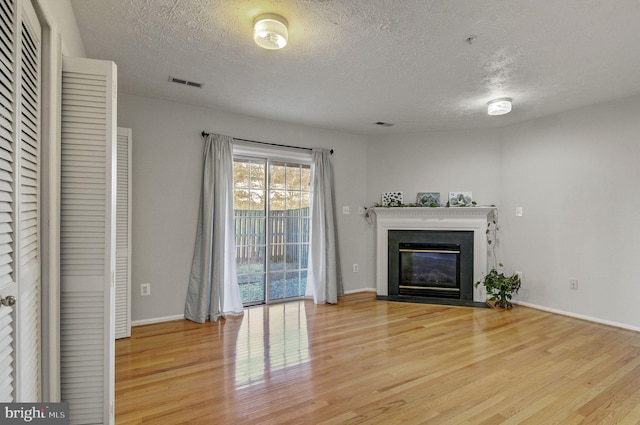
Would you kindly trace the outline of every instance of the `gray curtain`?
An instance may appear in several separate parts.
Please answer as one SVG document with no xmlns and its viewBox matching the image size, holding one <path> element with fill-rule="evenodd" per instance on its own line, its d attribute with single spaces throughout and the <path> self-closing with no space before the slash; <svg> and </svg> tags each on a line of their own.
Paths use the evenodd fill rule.
<svg viewBox="0 0 640 425">
<path fill-rule="evenodd" d="M 338 296 L 344 295 L 339 255 L 337 231 L 334 181 L 332 159 L 330 152 L 325 149 L 314 149 L 312 153 L 313 169 L 313 184 L 311 204 L 311 220 L 309 256 L 306 295 L 311 296 L 316 304 L 330 303 L 335 304 L 338 300 Z"/>
<path fill-rule="evenodd" d="M 193 260 L 185 306 L 185 318 L 202 324 L 208 319 L 215 322 L 219 317 L 243 314 L 243 307 L 237 282 L 235 252 L 235 229 L 233 209 L 233 170 L 232 137 L 210 134 L 205 141 L 202 187 Z"/>
</svg>

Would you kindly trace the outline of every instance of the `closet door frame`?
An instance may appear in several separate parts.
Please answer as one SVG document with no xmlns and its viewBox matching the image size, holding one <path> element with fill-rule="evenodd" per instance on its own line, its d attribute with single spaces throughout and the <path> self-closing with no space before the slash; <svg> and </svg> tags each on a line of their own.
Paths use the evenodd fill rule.
<svg viewBox="0 0 640 425">
<path fill-rule="evenodd" d="M 36 0 L 33 5 L 42 25 L 42 100 L 41 187 L 41 230 L 42 316 L 42 333 L 41 337 L 42 355 L 41 365 L 42 369 L 42 400 L 49 402 L 60 402 L 60 318 L 59 247 L 60 217 L 59 213 L 60 181 L 60 92 L 63 45 L 57 26 L 49 23 L 55 22 L 47 0 Z"/>
</svg>

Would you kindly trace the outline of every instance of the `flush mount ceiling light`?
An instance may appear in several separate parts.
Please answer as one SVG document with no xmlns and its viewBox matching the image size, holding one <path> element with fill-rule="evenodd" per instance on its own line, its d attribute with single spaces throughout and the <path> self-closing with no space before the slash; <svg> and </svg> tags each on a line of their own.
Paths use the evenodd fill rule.
<svg viewBox="0 0 640 425">
<path fill-rule="evenodd" d="M 264 14 L 257 17 L 254 21 L 254 41 L 261 47 L 265 49 L 272 50 L 282 49 L 287 45 L 288 39 L 288 23 L 286 19 L 276 14 Z"/>
<path fill-rule="evenodd" d="M 508 113 L 512 110 L 511 98 L 498 98 L 500 99 L 495 99 L 488 102 L 488 108 L 487 110 L 489 115 L 503 115 Z"/>
</svg>

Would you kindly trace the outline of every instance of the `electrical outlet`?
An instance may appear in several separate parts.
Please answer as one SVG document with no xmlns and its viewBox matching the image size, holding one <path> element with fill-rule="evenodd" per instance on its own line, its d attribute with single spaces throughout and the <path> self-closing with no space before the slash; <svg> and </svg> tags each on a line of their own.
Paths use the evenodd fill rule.
<svg viewBox="0 0 640 425">
<path fill-rule="evenodd" d="M 150 287 L 150 283 L 144 283 L 140 285 L 140 295 L 143 296 L 148 296 L 151 294 Z"/>
<path fill-rule="evenodd" d="M 573 279 L 569 281 L 569 288 L 573 290 L 578 290 L 578 281 L 577 279 Z"/>
<path fill-rule="evenodd" d="M 353 272 L 355 273 L 359 272 L 359 266 L 356 262 L 356 264 L 353 264 Z"/>
<path fill-rule="evenodd" d="M 348 206 L 343 206 L 343 214 L 347 215 L 350 214 L 350 207 Z"/>
</svg>

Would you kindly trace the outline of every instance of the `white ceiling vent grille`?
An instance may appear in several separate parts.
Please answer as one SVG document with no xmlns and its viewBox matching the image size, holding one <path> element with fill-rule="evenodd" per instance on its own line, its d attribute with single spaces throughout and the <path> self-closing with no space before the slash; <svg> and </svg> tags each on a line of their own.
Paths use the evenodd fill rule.
<svg viewBox="0 0 640 425">
<path fill-rule="evenodd" d="M 201 83 L 190 81 L 183 79 L 178 78 L 171 76 L 169 76 L 169 81 L 175 83 L 184 85 L 198 88 L 202 88 L 203 84 Z"/>
<path fill-rule="evenodd" d="M 373 124 L 385 127 L 390 127 L 396 124 L 390 123 L 379 121 Z"/>
</svg>

